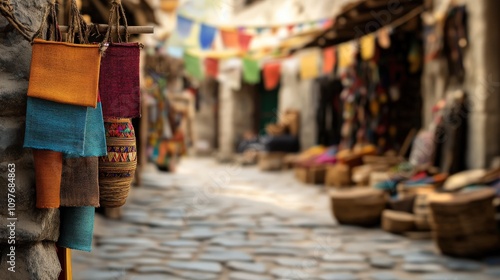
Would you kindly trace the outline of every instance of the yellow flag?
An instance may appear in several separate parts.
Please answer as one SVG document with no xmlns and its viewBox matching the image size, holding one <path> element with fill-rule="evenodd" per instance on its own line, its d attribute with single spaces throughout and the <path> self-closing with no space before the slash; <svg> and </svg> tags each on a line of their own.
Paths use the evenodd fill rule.
<svg viewBox="0 0 500 280">
<path fill-rule="evenodd" d="M 344 68 L 353 65 L 355 61 L 356 47 L 354 43 L 352 42 L 349 42 L 341 44 L 338 47 L 338 60 L 339 66 L 340 68 Z"/>
<path fill-rule="evenodd" d="M 301 55 L 300 60 L 300 72 L 301 78 L 302 80 L 313 79 L 319 76 L 319 54 L 317 50 L 313 51 L 310 51 L 305 53 Z"/>
<path fill-rule="evenodd" d="M 376 45 L 375 39 L 376 41 L 375 35 L 371 34 L 370 34 L 363 36 L 360 41 L 360 47 L 361 55 L 363 60 L 369 60 L 373 58 L 375 54 L 375 43 Z"/>
</svg>

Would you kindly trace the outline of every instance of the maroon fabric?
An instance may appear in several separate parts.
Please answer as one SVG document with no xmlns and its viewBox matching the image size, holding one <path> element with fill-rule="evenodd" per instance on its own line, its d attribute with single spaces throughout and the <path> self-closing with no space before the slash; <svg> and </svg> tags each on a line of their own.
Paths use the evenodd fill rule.
<svg viewBox="0 0 500 280">
<path fill-rule="evenodd" d="M 111 43 L 105 52 L 101 62 L 99 88 L 103 112 L 104 117 L 135 118 L 140 116 L 140 96 L 139 73 L 140 48 L 138 43 Z"/>
</svg>

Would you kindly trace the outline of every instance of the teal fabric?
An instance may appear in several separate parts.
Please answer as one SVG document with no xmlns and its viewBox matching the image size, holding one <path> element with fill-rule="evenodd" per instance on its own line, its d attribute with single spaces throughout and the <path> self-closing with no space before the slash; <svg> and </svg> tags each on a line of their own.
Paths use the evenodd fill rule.
<svg viewBox="0 0 500 280">
<path fill-rule="evenodd" d="M 105 132 L 103 117 L 102 106 L 100 102 L 99 102 L 96 108 L 87 107 L 87 113 L 85 129 L 84 148 L 83 153 L 69 153 L 65 155 L 66 158 L 85 157 L 95 157 L 104 156 L 107 154 L 107 150 Z"/>
<path fill-rule="evenodd" d="M 90 252 L 92 248 L 93 231 L 94 227 L 95 207 L 60 207 L 60 235 L 57 244 L 60 247 Z"/>
<path fill-rule="evenodd" d="M 87 107 L 63 104 L 35 98 L 28 97 L 27 101 L 26 124 L 25 132 L 24 147 L 45 150 L 49 150 L 71 154 L 83 154 L 84 149 L 85 129 L 87 114 Z"/>
</svg>

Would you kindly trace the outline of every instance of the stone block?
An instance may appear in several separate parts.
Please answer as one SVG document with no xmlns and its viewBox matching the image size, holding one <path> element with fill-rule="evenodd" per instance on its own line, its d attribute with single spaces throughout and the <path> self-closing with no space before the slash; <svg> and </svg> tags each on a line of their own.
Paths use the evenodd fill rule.
<svg viewBox="0 0 500 280">
<path fill-rule="evenodd" d="M 0 137 L 0 157 L 3 161 L 10 162 L 21 158 L 25 151 L 23 148 L 24 137 L 25 121 L 25 117 L 16 117 L 4 118 L 0 117 L 0 130 L 2 137 Z M 1 99 L 2 95 L 0 93 L 0 104 L 4 104 Z"/>
<path fill-rule="evenodd" d="M 11 272 L 8 270 L 9 266 L 7 256 L 10 250 L 10 246 L 0 246 L 0 268 L 2 279 L 27 279 L 50 280 L 57 279 L 61 271 L 61 267 L 57 257 L 55 244 L 51 242 L 40 242 L 38 243 L 33 243 L 22 246 L 16 245 L 15 256 L 15 272 Z"/>
</svg>

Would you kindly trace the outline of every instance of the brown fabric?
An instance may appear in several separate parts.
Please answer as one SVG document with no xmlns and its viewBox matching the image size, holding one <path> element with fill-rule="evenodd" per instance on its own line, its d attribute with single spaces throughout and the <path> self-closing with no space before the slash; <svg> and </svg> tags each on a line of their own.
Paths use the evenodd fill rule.
<svg viewBox="0 0 500 280">
<path fill-rule="evenodd" d="M 60 193 L 62 169 L 62 154 L 63 153 L 45 150 L 33 150 L 33 154 L 35 167 L 36 181 L 36 207 L 45 209 L 50 208 L 59 208 L 60 204 Z"/>
<path fill-rule="evenodd" d="M 63 164 L 63 169 L 61 187 L 61 206 L 70 207 L 79 207 L 88 206 L 99 207 L 99 197 L 98 174 L 98 157 L 89 157 L 87 158 L 76 158 L 64 159 Z"/>
</svg>

